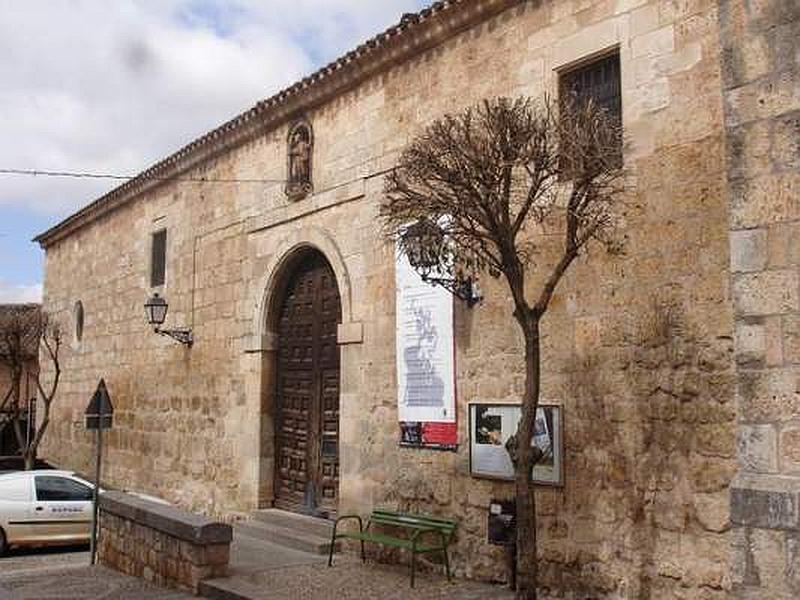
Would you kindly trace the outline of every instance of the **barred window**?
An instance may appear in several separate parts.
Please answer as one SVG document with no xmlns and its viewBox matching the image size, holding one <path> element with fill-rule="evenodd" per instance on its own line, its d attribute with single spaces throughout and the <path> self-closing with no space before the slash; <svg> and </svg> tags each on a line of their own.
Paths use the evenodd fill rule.
<svg viewBox="0 0 800 600">
<path fill-rule="evenodd" d="M 622 120 L 620 64 L 619 52 L 612 54 L 566 72 L 561 75 L 560 82 L 561 95 L 572 94 L 580 104 L 592 99 L 598 106 L 605 108 L 615 119 Z"/>
<path fill-rule="evenodd" d="M 579 106 L 584 105 L 591 100 L 598 106 L 606 110 L 612 119 L 621 125 L 622 117 L 620 60 L 618 51 L 607 55 L 564 72 L 560 75 L 559 86 L 561 98 L 572 97 Z M 622 141 L 620 138 L 618 152 L 619 165 L 622 163 Z"/>
<path fill-rule="evenodd" d="M 167 233 L 165 228 L 152 234 L 151 255 L 150 283 L 151 287 L 163 286 L 165 282 L 166 262 L 166 239 Z"/>
</svg>

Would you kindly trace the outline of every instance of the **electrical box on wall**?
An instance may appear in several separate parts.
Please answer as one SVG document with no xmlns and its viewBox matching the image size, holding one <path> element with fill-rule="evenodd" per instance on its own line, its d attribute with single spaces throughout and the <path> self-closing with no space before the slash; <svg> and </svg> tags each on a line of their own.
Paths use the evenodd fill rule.
<svg viewBox="0 0 800 600">
<path fill-rule="evenodd" d="M 488 526 L 488 540 L 490 544 L 505 546 L 513 546 L 516 542 L 516 502 L 513 500 L 492 500 L 489 505 Z"/>
</svg>

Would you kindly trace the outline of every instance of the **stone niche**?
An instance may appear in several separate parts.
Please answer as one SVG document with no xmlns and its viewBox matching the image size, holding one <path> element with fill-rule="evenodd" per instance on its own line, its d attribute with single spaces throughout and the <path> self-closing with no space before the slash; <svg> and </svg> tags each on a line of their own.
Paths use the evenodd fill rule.
<svg viewBox="0 0 800 600">
<path fill-rule="evenodd" d="M 98 547 L 98 559 L 100 563 L 123 573 L 142 578 L 157 585 L 187 589 L 198 594 L 202 580 L 227 576 L 232 527 L 173 507 L 114 491 L 100 495 L 100 523 Z"/>
</svg>

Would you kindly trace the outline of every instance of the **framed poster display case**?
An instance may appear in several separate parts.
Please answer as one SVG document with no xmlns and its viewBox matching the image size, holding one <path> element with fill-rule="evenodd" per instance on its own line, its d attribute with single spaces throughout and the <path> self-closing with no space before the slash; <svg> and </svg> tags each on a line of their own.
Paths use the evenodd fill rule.
<svg viewBox="0 0 800 600">
<path fill-rule="evenodd" d="M 514 480 L 514 470 L 511 458 L 506 448 L 507 441 L 516 432 L 521 413 L 520 404 L 484 403 L 469 403 L 470 472 L 473 477 L 510 481 Z M 544 455 L 533 469 L 533 483 L 540 485 L 563 486 L 563 415 L 561 406 L 540 404 L 537 411 L 533 443 L 541 449 Z"/>
</svg>

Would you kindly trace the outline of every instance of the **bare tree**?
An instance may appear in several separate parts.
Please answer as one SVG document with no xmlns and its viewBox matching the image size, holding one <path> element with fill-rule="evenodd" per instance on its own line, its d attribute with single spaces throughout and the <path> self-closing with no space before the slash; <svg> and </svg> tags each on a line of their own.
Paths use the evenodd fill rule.
<svg viewBox="0 0 800 600">
<path fill-rule="evenodd" d="M 8 305 L 0 317 L 0 364 L 9 370 L 9 389 L 5 392 L 0 408 L 0 412 L 9 416 L 6 425 L 11 424 L 27 471 L 34 468 L 38 448 L 49 425 L 51 406 L 57 392 L 61 371 L 59 354 L 62 343 L 62 334 L 58 325 L 50 321 L 49 316 L 31 305 Z M 23 397 L 22 381 L 27 365 L 42 358 L 51 364 L 52 370 L 49 385 L 42 381 L 42 370 L 38 367 L 31 373 L 37 392 L 38 401 L 41 408 L 41 416 L 31 436 L 23 430 L 22 421 L 23 412 L 31 410 L 31 398 Z"/>
<path fill-rule="evenodd" d="M 593 243 L 615 253 L 621 250 L 616 240 L 624 180 L 621 165 L 621 127 L 617 121 L 592 102 L 566 98 L 557 106 L 550 100 L 499 98 L 435 121 L 407 145 L 393 171 L 387 177 L 381 213 L 388 234 L 397 241 L 421 276 L 458 294 L 482 272 L 505 279 L 514 304 L 513 315 L 524 337 L 525 383 L 520 422 L 509 451 L 515 462 L 515 485 L 517 509 L 517 598 L 535 599 L 537 580 L 535 501 L 531 471 L 543 452 L 531 444 L 540 394 L 540 324 L 556 288 L 569 266 Z M 556 243 L 560 249 L 556 260 L 548 261 L 545 249 L 553 250 Z M 530 270 L 536 285 L 526 282 Z"/>
</svg>

